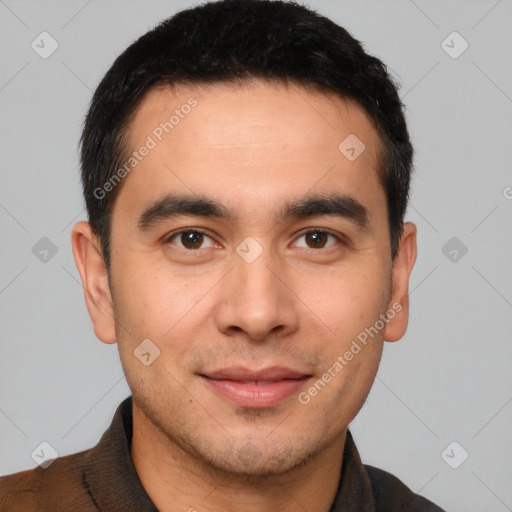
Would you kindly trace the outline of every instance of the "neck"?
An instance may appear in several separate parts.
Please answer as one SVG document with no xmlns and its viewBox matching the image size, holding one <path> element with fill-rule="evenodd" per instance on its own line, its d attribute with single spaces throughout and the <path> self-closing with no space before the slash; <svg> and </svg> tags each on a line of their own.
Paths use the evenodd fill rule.
<svg viewBox="0 0 512 512">
<path fill-rule="evenodd" d="M 337 492 L 341 471 L 343 452 L 346 436 L 346 431 L 323 451 L 315 455 L 305 464 L 299 466 L 284 474 L 269 475 L 256 478 L 236 475 L 212 468 L 196 458 L 191 456 L 171 441 L 147 419 L 145 415 L 134 405 L 133 410 L 133 434 L 131 446 L 131 454 L 137 473 L 146 492 L 156 507 L 161 512 L 211 512 L 221 510 L 228 512 L 267 512 L 271 510 L 286 512 L 301 510 L 314 510 L 320 512 L 329 512 Z"/>
</svg>

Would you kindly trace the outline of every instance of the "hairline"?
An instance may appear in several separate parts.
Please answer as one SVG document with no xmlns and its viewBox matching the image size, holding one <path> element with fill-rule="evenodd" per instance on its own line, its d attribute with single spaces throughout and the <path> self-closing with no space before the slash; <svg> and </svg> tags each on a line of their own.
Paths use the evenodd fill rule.
<svg viewBox="0 0 512 512">
<path fill-rule="evenodd" d="M 146 88 L 140 95 L 127 113 L 119 129 L 115 140 L 117 148 L 113 166 L 109 175 L 110 177 L 120 165 L 129 158 L 132 150 L 128 147 L 130 130 L 143 102 L 150 93 L 158 89 L 176 91 L 179 87 L 198 86 L 210 88 L 220 85 L 236 86 L 251 84 L 259 81 L 271 85 L 283 85 L 287 88 L 291 85 L 296 85 L 308 91 L 328 96 L 332 95 L 341 100 L 351 102 L 359 106 L 367 116 L 378 137 L 379 144 L 376 153 L 376 174 L 385 196 L 386 214 L 386 219 L 388 223 L 388 234 L 390 238 L 390 248 L 393 253 L 392 241 L 392 228 L 389 217 L 390 211 L 386 183 L 389 161 L 389 153 L 386 149 L 391 143 L 387 134 L 382 128 L 365 105 L 356 98 L 342 92 L 335 88 L 313 82 L 306 82 L 290 77 L 279 77 L 251 74 L 243 77 L 237 76 L 226 78 L 198 80 L 194 79 L 179 79 L 171 83 L 165 78 L 159 79 Z M 129 175 L 122 179 L 108 196 L 105 214 L 106 223 L 104 233 L 106 240 L 101 240 L 102 252 L 107 268 L 107 273 L 110 275 L 112 218 L 115 204 L 119 196 Z"/>
</svg>

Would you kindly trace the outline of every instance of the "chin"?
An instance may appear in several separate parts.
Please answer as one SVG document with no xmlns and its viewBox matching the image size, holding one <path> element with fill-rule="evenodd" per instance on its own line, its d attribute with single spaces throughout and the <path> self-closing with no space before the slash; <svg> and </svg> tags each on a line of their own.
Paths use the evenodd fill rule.
<svg viewBox="0 0 512 512">
<path fill-rule="evenodd" d="M 193 456 L 202 464 L 216 471 L 225 473 L 232 478 L 255 482 L 267 478 L 274 477 L 292 472 L 297 468 L 306 465 L 319 450 L 306 446 L 301 446 L 297 439 L 289 440 L 286 444 L 282 441 L 277 445 L 273 443 L 268 443 L 268 438 L 258 441 L 246 441 L 232 440 L 225 446 L 216 448 L 211 444 L 207 446 L 195 446 Z"/>
</svg>

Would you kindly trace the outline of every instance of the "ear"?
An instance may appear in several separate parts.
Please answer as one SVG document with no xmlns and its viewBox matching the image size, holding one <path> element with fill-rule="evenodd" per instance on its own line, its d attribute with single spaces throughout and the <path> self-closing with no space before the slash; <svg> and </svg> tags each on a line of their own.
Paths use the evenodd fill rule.
<svg viewBox="0 0 512 512">
<path fill-rule="evenodd" d="M 73 228 L 71 237 L 74 259 L 81 277 L 87 309 L 91 318 L 96 336 L 103 342 L 109 344 L 116 342 L 114 314 L 113 305 L 106 268 L 103 258 L 99 241 L 88 222 L 80 221 Z"/>
<path fill-rule="evenodd" d="M 389 320 L 384 331 L 384 340 L 391 342 L 401 339 L 407 330 L 409 313 L 409 295 L 408 288 L 410 275 L 416 260 L 417 252 L 416 236 L 417 232 L 416 226 L 411 222 L 406 222 L 403 227 L 403 232 L 400 241 L 399 249 L 393 264 L 392 275 L 392 292 L 390 301 L 388 305 L 388 316 Z M 390 313 L 393 312 L 394 316 Z"/>
</svg>

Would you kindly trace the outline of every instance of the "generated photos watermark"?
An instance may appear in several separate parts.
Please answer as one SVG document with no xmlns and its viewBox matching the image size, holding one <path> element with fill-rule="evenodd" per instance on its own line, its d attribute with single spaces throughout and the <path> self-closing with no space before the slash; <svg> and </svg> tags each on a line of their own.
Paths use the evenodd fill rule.
<svg viewBox="0 0 512 512">
<path fill-rule="evenodd" d="M 403 307 L 400 303 L 394 303 L 386 312 L 380 315 L 379 319 L 375 321 L 374 325 L 367 328 L 360 332 L 355 340 L 353 340 L 349 349 L 345 351 L 343 355 L 339 355 L 336 360 L 308 390 L 300 393 L 297 398 L 301 404 L 306 405 L 310 403 L 312 398 L 325 388 L 328 383 L 332 381 L 349 363 L 367 345 L 369 336 L 373 339 L 377 334 L 384 329 L 388 322 L 394 318 L 396 314 L 402 311 Z"/>
<path fill-rule="evenodd" d="M 93 193 L 96 199 L 101 200 L 119 184 L 144 158 L 150 154 L 151 150 L 157 147 L 158 143 L 162 141 L 166 135 L 172 132 L 191 111 L 194 108 L 198 105 L 198 101 L 194 97 L 190 97 L 187 101 L 174 111 L 168 120 L 161 123 L 152 130 L 151 134 L 147 136 L 143 145 L 138 150 L 133 151 L 121 167 L 104 183 L 102 187 L 97 187 Z"/>
</svg>

